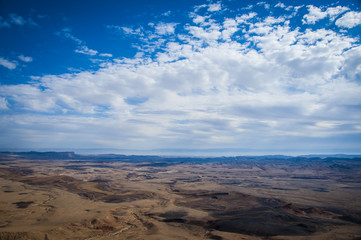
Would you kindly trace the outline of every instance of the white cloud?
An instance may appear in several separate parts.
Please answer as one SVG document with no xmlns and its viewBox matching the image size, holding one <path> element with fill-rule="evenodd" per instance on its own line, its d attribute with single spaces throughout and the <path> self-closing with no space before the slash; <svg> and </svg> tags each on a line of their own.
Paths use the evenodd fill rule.
<svg viewBox="0 0 361 240">
<path fill-rule="evenodd" d="M 236 17 L 236 21 L 241 24 L 242 23 L 248 23 L 249 20 L 255 18 L 253 17 L 257 16 L 257 13 L 253 12 L 251 12 L 247 14 L 243 14 L 242 16 L 238 17 Z"/>
<path fill-rule="evenodd" d="M 200 24 L 205 23 L 207 18 L 210 18 L 206 16 L 195 15 L 193 18 L 193 22 L 197 24 Z"/>
<path fill-rule="evenodd" d="M 209 4 L 208 7 L 208 11 L 213 12 L 220 11 L 222 9 L 221 4 L 222 3 L 215 3 L 213 4 Z"/>
<path fill-rule="evenodd" d="M 305 15 L 304 14 L 303 20 L 302 20 L 304 24 L 314 24 L 319 20 L 324 18 L 327 17 L 327 12 L 322 11 L 321 9 L 317 7 L 312 5 L 307 5 L 309 13 Z"/>
<path fill-rule="evenodd" d="M 224 30 L 222 32 L 222 38 L 225 40 L 231 40 L 231 36 L 236 32 L 239 30 L 237 21 L 233 19 L 227 19 L 223 22 L 223 26 Z"/>
<path fill-rule="evenodd" d="M 303 20 L 302 20 L 304 24 L 314 24 L 318 21 L 327 17 L 329 17 L 331 21 L 334 21 L 336 18 L 338 16 L 346 11 L 350 10 L 349 9 L 348 7 L 341 6 L 333 7 L 329 7 L 324 11 L 322 11 L 322 9 L 312 5 L 308 5 L 307 8 L 308 6 L 309 13 L 305 15 L 304 14 Z"/>
<path fill-rule="evenodd" d="M 286 8 L 286 5 L 284 3 L 280 2 L 276 4 L 275 7 Z"/>
<path fill-rule="evenodd" d="M 339 6 L 335 7 L 329 7 L 326 11 L 328 15 L 329 16 L 331 21 L 334 21 L 336 17 L 345 12 L 349 10 L 351 10 L 347 7 Z"/>
<path fill-rule="evenodd" d="M 18 57 L 21 61 L 28 62 L 32 62 L 33 60 L 33 58 L 29 56 L 19 55 Z"/>
<path fill-rule="evenodd" d="M 71 34 L 71 29 L 69 28 L 64 28 L 59 32 L 57 32 L 58 35 L 62 35 L 67 38 L 72 40 L 79 45 L 85 44 L 84 43 L 84 42 L 78 38 Z"/>
<path fill-rule="evenodd" d="M 104 57 L 112 57 L 113 55 L 109 53 L 100 53 L 99 56 Z"/>
<path fill-rule="evenodd" d="M 0 97 L 0 110 L 7 110 L 8 108 L 8 102 L 7 101 L 4 97 Z"/>
<path fill-rule="evenodd" d="M 135 31 L 131 28 L 126 27 L 122 27 L 123 31 L 127 34 L 133 34 L 134 32 Z"/>
<path fill-rule="evenodd" d="M 350 11 L 350 12 L 345 13 L 342 17 L 337 20 L 335 24 L 339 27 L 350 28 L 352 28 L 356 26 L 361 24 L 361 12 Z"/>
<path fill-rule="evenodd" d="M 113 26 L 111 27 L 119 30 L 121 29 L 123 30 L 125 34 L 138 35 L 140 36 L 145 35 L 141 32 L 144 31 L 140 28 L 132 29 L 134 28 L 126 27 Z"/>
<path fill-rule="evenodd" d="M 260 2 L 255 5 L 264 6 L 265 9 L 269 9 L 270 8 L 270 4 L 269 4 L 265 2 Z"/>
<path fill-rule="evenodd" d="M 208 6 L 209 5 L 203 4 L 202 5 L 198 5 L 194 7 L 194 12 L 198 12 L 199 10 Z"/>
<path fill-rule="evenodd" d="M 0 58 L 0 65 L 11 70 L 15 69 L 17 66 L 17 62 L 15 61 L 10 61 L 1 57 Z"/>
<path fill-rule="evenodd" d="M 13 123 L 26 135 L 26 130 L 35 129 L 27 135 L 41 143 L 50 131 L 55 131 L 55 144 L 71 138 L 69 145 L 85 141 L 88 146 L 98 146 L 133 148 L 164 148 L 178 146 L 183 148 L 216 147 L 261 147 L 268 146 L 275 147 L 301 139 L 330 139 L 341 134 L 359 134 L 360 105 L 361 49 L 357 39 L 326 29 L 311 29 L 293 28 L 285 17 L 263 17 L 253 13 L 219 19 L 194 13 L 189 16 L 192 22 L 176 29 L 174 23 L 162 23 L 147 25 L 155 32 L 149 32 L 140 27 L 136 28 L 113 26 L 107 27 L 122 34 L 137 35 L 145 42 L 134 58 L 113 59 L 96 71 L 81 71 L 77 73 L 34 77 L 32 84 L 0 86 L 0 104 L 3 108 L 53 113 L 54 116 L 24 114 L 17 118 L 0 118 L 2 125 Z M 79 44 L 77 50 L 90 55 L 98 53 L 86 47 L 83 41 L 64 30 L 67 37 Z M 337 7 L 323 11 L 331 18 L 345 10 Z M 313 14 L 303 20 L 313 24 L 324 15 Z M 156 53 L 151 59 L 148 51 L 152 47 Z M 113 57 L 102 53 L 97 56 Z M 313 13 L 322 11 L 312 9 Z"/>
<path fill-rule="evenodd" d="M 162 16 L 170 16 L 172 12 L 170 10 L 168 11 L 163 13 Z"/>
<path fill-rule="evenodd" d="M 355 81 L 360 81 L 361 79 L 361 46 L 357 46 L 357 47 L 352 48 L 344 53 L 345 57 L 345 61 L 342 67 L 342 72 L 344 76 L 348 79 Z"/>
<path fill-rule="evenodd" d="M 40 85 L 47 90 L 40 90 L 35 87 L 15 86 L 3 90 L 2 94 L 28 109 L 39 111 L 53 111 L 107 114 L 105 118 L 97 123 L 93 120 L 76 119 L 72 124 L 78 129 L 89 127 L 102 129 L 107 132 L 113 129 L 124 130 L 128 137 L 117 139 L 120 144 L 129 141 L 128 147 L 141 138 L 155 140 L 145 146 L 150 148 L 160 144 L 172 144 L 186 140 L 198 147 L 205 141 L 209 141 L 210 145 L 239 143 L 242 137 L 253 138 L 260 136 L 267 130 L 267 135 L 314 136 L 329 136 L 341 131 L 338 126 L 346 124 L 355 124 L 359 115 L 350 116 L 346 119 L 342 116 L 348 104 L 361 104 L 355 101 L 361 87 L 343 79 L 346 73 L 354 72 L 352 64 L 357 62 L 358 50 L 352 47 L 353 40 L 326 30 L 300 32 L 296 30 L 291 31 L 288 25 L 276 19 L 269 18 L 252 26 L 255 32 L 269 25 L 271 29 L 249 39 L 259 46 L 261 50 L 257 52 L 235 42 L 226 42 L 208 46 L 196 53 L 189 44 L 167 43 L 167 55 L 162 56 L 173 60 L 185 55 L 184 60 L 151 62 L 141 64 L 126 60 L 122 62 L 110 64 L 105 68 L 95 72 L 84 72 L 54 76 L 39 77 Z M 211 42 L 222 34 L 222 28 L 213 28 L 216 37 L 206 36 L 202 40 Z M 333 116 L 326 128 L 321 119 L 331 108 Z M 223 25 L 229 28 L 236 26 L 231 19 L 226 19 Z M 130 104 L 128 99 L 143 99 Z M 345 61 L 350 68 L 341 70 Z M 208 32 L 198 26 L 195 31 Z M 354 52 L 344 50 L 352 48 Z M 249 127 L 258 125 L 254 129 Z M 147 130 L 151 126 L 152 131 Z"/>
<path fill-rule="evenodd" d="M 201 8 L 202 9 L 206 8 L 207 11 L 212 13 L 213 12 L 217 12 L 221 10 L 222 10 L 222 6 L 221 2 L 217 2 L 217 3 L 204 4 L 200 5 L 194 7 L 194 13 L 198 12 Z"/>
<path fill-rule="evenodd" d="M 6 98 L 15 100 L 21 107 L 23 109 L 31 111 L 36 111 L 43 112 L 52 111 L 54 107 L 56 107 L 52 96 L 51 95 L 51 91 L 46 91 L 48 90 L 42 91 L 36 86 L 29 85 L 25 84 L 20 84 L 18 85 L 5 85 L 0 88 L 0 94 Z"/>
<path fill-rule="evenodd" d="M 98 51 L 91 49 L 90 49 L 86 46 L 80 46 L 79 48 L 75 50 L 75 52 L 83 54 L 92 56 L 97 55 Z"/>
<path fill-rule="evenodd" d="M 61 31 L 56 33 L 57 35 L 66 37 L 67 38 L 75 42 L 78 46 L 78 48 L 74 50 L 74 52 L 83 54 L 91 56 L 94 56 L 98 54 L 98 51 L 91 49 L 87 46 L 86 47 L 85 42 L 78 38 L 73 35 L 70 28 L 63 28 Z"/>
<path fill-rule="evenodd" d="M 159 23 L 155 26 L 156 33 L 160 35 L 167 35 L 174 34 L 175 30 L 175 26 L 178 24 L 174 23 L 161 23 L 163 22 Z"/>
<path fill-rule="evenodd" d="M 205 41 L 209 44 L 211 44 L 213 40 L 214 41 L 220 38 L 221 35 L 220 28 L 218 25 L 213 25 L 213 27 L 209 28 L 206 29 L 201 27 L 195 26 L 190 26 L 186 27 L 186 31 L 187 29 L 191 35 L 199 39 L 201 39 Z"/>
</svg>

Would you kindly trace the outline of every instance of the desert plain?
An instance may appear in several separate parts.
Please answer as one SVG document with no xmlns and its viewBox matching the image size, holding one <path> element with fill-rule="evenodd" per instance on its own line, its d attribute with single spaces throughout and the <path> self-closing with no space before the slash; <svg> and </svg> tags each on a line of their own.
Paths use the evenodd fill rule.
<svg viewBox="0 0 361 240">
<path fill-rule="evenodd" d="M 184 157 L 132 156 L 111 154 L 93 155 L 80 155 L 70 152 L 1 152 L 0 157 L 0 239 L 38 239 L 42 240 L 71 239 L 95 240 L 118 239 L 184 239 L 220 239 L 270 239 L 274 240 L 287 239 L 349 239 L 354 240 L 361 239 L 361 159 L 357 157 L 343 156 L 324 157 L 318 156 L 288 157 L 284 156 L 238 157 Z"/>
</svg>

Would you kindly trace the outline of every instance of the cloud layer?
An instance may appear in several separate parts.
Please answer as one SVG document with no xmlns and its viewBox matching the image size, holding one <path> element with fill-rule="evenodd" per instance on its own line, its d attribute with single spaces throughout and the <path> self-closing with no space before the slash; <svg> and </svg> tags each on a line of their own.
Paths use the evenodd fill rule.
<svg viewBox="0 0 361 240">
<path fill-rule="evenodd" d="M 125 37 L 136 37 L 142 42 L 134 45 L 140 52 L 133 58 L 114 59 L 100 64 L 101 68 L 95 71 L 87 70 L 71 74 L 51 75 L 32 77 L 32 82 L 28 84 L 0 86 L 0 108 L 2 112 L 0 122 L 6 129 L 1 138 L 2 144 L 13 141 L 25 147 L 43 146 L 48 147 L 106 147 L 132 149 L 180 148 L 185 149 L 230 148 L 283 151 L 291 149 L 295 151 L 330 151 L 349 148 L 355 150 L 361 137 L 361 85 L 361 49 L 360 40 L 345 33 L 329 28 L 310 28 L 326 17 L 338 27 L 349 29 L 361 24 L 359 12 L 350 11 L 347 7 L 339 6 L 322 9 L 314 6 L 303 7 L 309 12 L 298 21 L 295 17 L 299 8 L 282 4 L 277 7 L 287 9 L 288 14 L 277 16 L 262 16 L 253 10 L 220 18 L 218 13 L 228 11 L 220 2 L 196 7 L 189 14 L 189 23 L 164 22 L 150 23 L 146 27 L 110 25 L 106 27 Z M 77 42 L 76 52 L 94 56 L 99 53 L 89 48 L 69 31 L 62 31 L 63 36 Z M 0 64 L 11 69 L 17 65 L 1 57 Z M 22 61 L 31 62 L 31 58 L 19 56 Z M 297 27 L 293 21 L 297 21 L 305 27 Z"/>
</svg>

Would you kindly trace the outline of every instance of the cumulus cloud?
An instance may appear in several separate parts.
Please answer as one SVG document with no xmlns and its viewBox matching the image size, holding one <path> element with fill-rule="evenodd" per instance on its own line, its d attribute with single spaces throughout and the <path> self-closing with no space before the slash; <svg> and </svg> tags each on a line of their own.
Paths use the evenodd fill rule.
<svg viewBox="0 0 361 240">
<path fill-rule="evenodd" d="M 304 15 L 303 19 L 303 23 L 311 24 L 315 24 L 316 22 L 317 21 L 326 17 L 327 15 L 327 13 L 322 11 L 321 9 L 315 6 L 311 5 L 308 6 L 308 9 L 309 13 L 305 15 Z"/>
<path fill-rule="evenodd" d="M 350 12 L 345 13 L 342 17 L 337 20 L 335 24 L 339 27 L 348 28 L 352 28 L 356 26 L 361 24 L 361 12 L 350 11 Z"/>
<path fill-rule="evenodd" d="M 10 61 L 4 58 L 0 57 L 0 65 L 11 70 L 15 69 L 17 66 L 17 62 L 15 61 Z"/>
<path fill-rule="evenodd" d="M 178 24 L 174 23 L 162 23 L 162 22 L 160 23 L 155 26 L 155 30 L 157 34 L 161 35 L 165 35 L 174 34 L 175 30 L 175 26 Z"/>
<path fill-rule="evenodd" d="M 305 15 L 304 14 L 303 20 L 302 20 L 304 24 L 314 24 L 318 21 L 327 17 L 329 17 L 331 21 L 334 21 L 336 17 L 345 12 L 346 11 L 350 10 L 349 9 L 348 7 L 341 6 L 333 7 L 329 7 L 324 11 L 323 12 L 321 8 L 311 5 L 307 5 L 309 13 Z"/>
<path fill-rule="evenodd" d="M 209 4 L 208 7 L 208 11 L 213 12 L 220 11 L 222 9 L 221 4 L 222 3 L 215 3 L 213 4 Z"/>
<path fill-rule="evenodd" d="M 180 146 L 184 148 L 213 147 L 252 147 L 254 143 L 264 147 L 272 141 L 283 144 L 301 139 L 317 139 L 332 138 L 341 134 L 360 134 L 359 121 L 361 114 L 358 110 L 361 105 L 359 80 L 361 75 L 360 46 L 358 39 L 327 29 L 308 29 L 292 28 L 286 17 L 263 17 L 255 13 L 241 14 L 221 19 L 206 15 L 199 15 L 194 12 L 190 16 L 190 23 L 175 27 L 172 23 L 160 23 L 149 26 L 155 31 L 150 33 L 139 28 L 109 26 L 108 28 L 144 38 L 145 45 L 156 42 L 153 46 L 157 53 L 151 56 L 146 50 L 134 58 L 115 59 L 96 71 L 83 71 L 77 73 L 34 77 L 32 84 L 22 85 L 0 86 L 0 94 L 6 107 L 41 112 L 50 112 L 58 117 L 26 115 L 16 119 L 0 119 L 4 125 L 12 121 L 28 129 L 34 128 L 46 133 L 47 126 L 56 126 L 58 135 L 54 135 L 55 141 L 61 142 L 63 138 L 71 136 L 75 128 L 77 135 L 74 140 L 86 139 L 88 146 L 100 146 L 134 148 L 150 148 Z M 321 10 L 309 7 L 314 17 L 310 15 L 303 20 L 313 24 L 323 16 Z M 325 16 L 334 16 L 342 10 L 332 9 Z M 35 136 L 41 142 L 42 136 Z M 28 120 L 22 125 L 24 117 Z"/>
<path fill-rule="evenodd" d="M 351 10 L 347 7 L 342 6 L 339 6 L 335 7 L 329 7 L 326 11 L 328 15 L 329 16 L 331 21 L 334 21 L 336 17 L 337 17 L 341 14 L 349 10 Z"/>
</svg>

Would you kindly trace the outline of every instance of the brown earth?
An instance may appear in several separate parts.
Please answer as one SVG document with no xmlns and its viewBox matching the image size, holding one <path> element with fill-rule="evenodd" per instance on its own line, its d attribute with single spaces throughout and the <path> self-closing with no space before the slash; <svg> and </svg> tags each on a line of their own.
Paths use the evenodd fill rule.
<svg viewBox="0 0 361 240">
<path fill-rule="evenodd" d="M 0 239 L 89 239 L 255 239 L 361 239 L 361 188 L 359 167 L 354 162 L 350 169 L 318 168 L 314 166 L 284 165 L 277 162 L 269 162 L 262 165 L 251 163 L 221 163 L 208 162 L 196 163 L 168 164 L 148 162 L 114 161 L 106 161 L 95 163 L 80 159 L 37 159 L 33 155 L 30 160 L 11 153 L 1 155 L 0 164 Z"/>
</svg>

